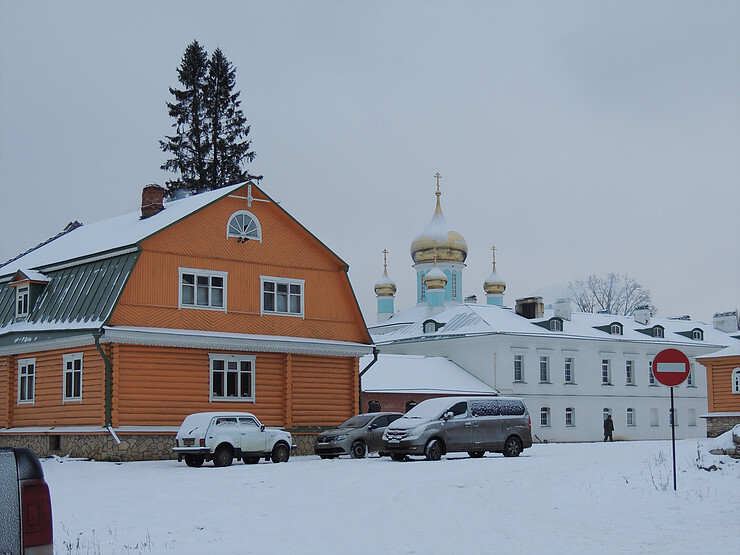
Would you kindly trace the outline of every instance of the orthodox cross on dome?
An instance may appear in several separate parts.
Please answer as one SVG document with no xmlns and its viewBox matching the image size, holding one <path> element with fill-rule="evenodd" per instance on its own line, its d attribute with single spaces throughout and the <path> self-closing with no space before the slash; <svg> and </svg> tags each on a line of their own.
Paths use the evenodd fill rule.
<svg viewBox="0 0 740 555">
<path fill-rule="evenodd" d="M 440 180 L 442 177 L 439 172 L 437 172 L 434 177 L 435 177 L 437 181 L 436 185 L 437 189 L 436 193 L 438 197 L 441 193 L 440 192 Z"/>
<path fill-rule="evenodd" d="M 389 251 L 388 250 L 384 248 L 383 251 L 381 251 L 384 256 L 384 273 L 386 272 L 387 268 L 387 255 Z"/>
<path fill-rule="evenodd" d="M 493 266 L 493 270 L 495 273 L 496 268 L 495 251 L 497 250 L 495 246 L 492 246 L 491 248 L 492 252 Z"/>
</svg>

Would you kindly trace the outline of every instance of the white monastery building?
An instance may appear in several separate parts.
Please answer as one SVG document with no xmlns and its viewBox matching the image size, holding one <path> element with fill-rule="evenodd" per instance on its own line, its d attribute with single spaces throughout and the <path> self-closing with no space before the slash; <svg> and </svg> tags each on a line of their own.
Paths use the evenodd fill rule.
<svg viewBox="0 0 740 555">
<path fill-rule="evenodd" d="M 486 304 L 462 298 L 462 281 L 468 249 L 464 237 L 449 227 L 441 209 L 438 173 L 436 209 L 430 223 L 412 242 L 410 251 L 416 276 L 417 304 L 395 313 L 396 284 L 389 278 L 385 264 L 383 275 L 375 287 L 378 308 L 377 323 L 368 328 L 381 355 L 362 381 L 373 384 L 373 391 L 365 392 L 365 399 L 375 391 L 394 391 L 392 364 L 402 370 L 402 359 L 382 355 L 408 355 L 446 358 L 494 391 L 523 398 L 530 412 L 535 441 L 594 441 L 603 439 L 603 420 L 610 414 L 614 420 L 614 440 L 663 439 L 671 438 L 670 389 L 657 382 L 652 372 L 652 360 L 662 350 L 670 348 L 681 350 L 690 360 L 692 370 L 684 383 L 674 388 L 675 408 L 675 432 L 677 438 L 706 437 L 707 385 L 705 368 L 695 359 L 731 345 L 740 345 L 737 322 L 728 328 L 727 322 L 708 324 L 681 318 L 654 318 L 648 308 L 639 309 L 631 316 L 573 312 L 569 299 L 559 301 L 551 308 L 545 308 L 540 296 L 516 300 L 513 309 L 504 305 L 505 282 L 497 275 L 494 250 L 493 273 L 482 283 Z M 449 391 L 471 388 L 469 384 L 458 389 L 452 384 Z"/>
</svg>

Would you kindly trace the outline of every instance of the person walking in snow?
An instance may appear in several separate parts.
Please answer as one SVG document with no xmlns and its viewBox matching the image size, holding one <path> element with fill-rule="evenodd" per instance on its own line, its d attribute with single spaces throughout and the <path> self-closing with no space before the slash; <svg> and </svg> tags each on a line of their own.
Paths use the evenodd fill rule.
<svg viewBox="0 0 740 555">
<path fill-rule="evenodd" d="M 610 414 L 604 421 L 604 441 L 613 441 L 613 436 L 612 438 L 614 427 L 613 421 Z"/>
</svg>

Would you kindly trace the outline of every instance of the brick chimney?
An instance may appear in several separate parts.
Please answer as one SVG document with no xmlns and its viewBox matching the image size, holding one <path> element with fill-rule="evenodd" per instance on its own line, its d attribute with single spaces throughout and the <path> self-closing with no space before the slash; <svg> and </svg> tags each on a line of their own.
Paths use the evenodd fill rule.
<svg viewBox="0 0 740 555">
<path fill-rule="evenodd" d="M 156 184 L 152 184 L 145 186 L 142 192 L 141 219 L 145 219 L 158 213 L 164 210 L 163 202 L 164 194 L 164 188 Z"/>
</svg>

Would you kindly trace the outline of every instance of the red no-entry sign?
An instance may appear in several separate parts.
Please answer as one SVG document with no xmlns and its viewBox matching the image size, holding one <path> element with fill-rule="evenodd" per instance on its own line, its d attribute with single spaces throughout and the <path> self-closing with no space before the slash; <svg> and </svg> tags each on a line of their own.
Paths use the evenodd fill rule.
<svg viewBox="0 0 740 555">
<path fill-rule="evenodd" d="M 654 359 L 652 368 L 655 378 L 662 384 L 668 386 L 676 386 L 684 382 L 688 375 L 690 370 L 690 364 L 687 356 L 680 351 L 675 349 L 665 349 L 657 354 Z"/>
</svg>

